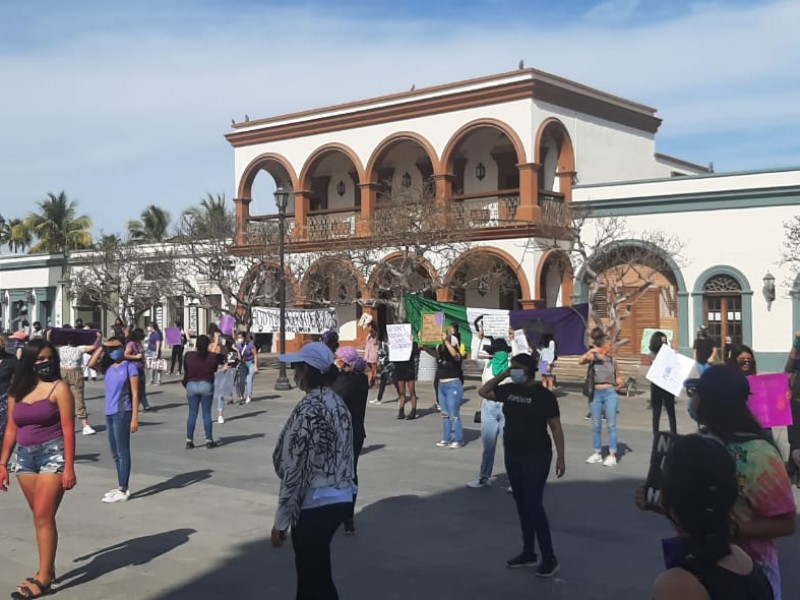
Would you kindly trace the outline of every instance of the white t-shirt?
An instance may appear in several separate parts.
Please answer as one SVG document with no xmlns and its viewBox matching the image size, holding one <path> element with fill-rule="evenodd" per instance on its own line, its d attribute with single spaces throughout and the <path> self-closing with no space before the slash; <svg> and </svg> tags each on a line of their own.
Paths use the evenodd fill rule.
<svg viewBox="0 0 800 600">
<path fill-rule="evenodd" d="M 75 369 L 83 367 L 83 358 L 84 352 L 82 346 L 77 346 L 75 347 L 66 345 L 68 346 L 61 346 L 58 348 L 61 362 L 61 368 L 68 369 Z"/>
</svg>

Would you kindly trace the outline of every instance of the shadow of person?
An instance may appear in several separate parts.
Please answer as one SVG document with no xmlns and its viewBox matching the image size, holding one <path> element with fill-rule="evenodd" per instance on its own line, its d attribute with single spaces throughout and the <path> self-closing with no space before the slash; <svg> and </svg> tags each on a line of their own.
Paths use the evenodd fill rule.
<svg viewBox="0 0 800 600">
<path fill-rule="evenodd" d="M 144 565 L 161 556 L 188 542 L 190 535 L 197 533 L 195 529 L 183 528 L 131 539 L 76 558 L 73 562 L 78 563 L 90 560 L 91 561 L 61 576 L 58 591 L 79 586 L 85 584 L 124 567 Z"/>
<path fill-rule="evenodd" d="M 176 475 L 167 480 L 143 489 L 131 494 L 130 499 L 137 499 L 157 494 L 168 490 L 184 488 L 207 479 L 211 477 L 213 470 L 209 469 L 204 469 Z"/>
</svg>

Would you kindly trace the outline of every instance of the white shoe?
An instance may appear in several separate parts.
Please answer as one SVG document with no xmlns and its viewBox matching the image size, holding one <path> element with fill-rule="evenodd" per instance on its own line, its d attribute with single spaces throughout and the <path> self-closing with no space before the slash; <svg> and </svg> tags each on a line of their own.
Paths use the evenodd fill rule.
<svg viewBox="0 0 800 600">
<path fill-rule="evenodd" d="M 217 420 L 218 424 L 224 424 L 225 422 L 224 416 L 223 415 L 219 415 Z"/>
<path fill-rule="evenodd" d="M 89 425 L 87 425 L 82 428 L 82 434 L 86 436 L 90 435 L 94 435 L 97 431 Z"/>
<path fill-rule="evenodd" d="M 248 396 L 245 401 L 245 404 L 248 404 L 252 402 L 252 401 L 251 397 Z"/>
<path fill-rule="evenodd" d="M 102 498 L 102 502 L 107 503 L 114 503 L 126 501 L 129 499 L 130 495 L 129 491 L 122 492 L 121 490 L 117 489 L 112 492 L 106 495 Z"/>
<path fill-rule="evenodd" d="M 615 455 L 611 454 L 609 454 L 603 462 L 602 464 L 607 467 L 613 467 L 617 465 L 617 460 Z"/>
<path fill-rule="evenodd" d="M 383 402 L 382 401 L 375 398 L 373 399 L 369 400 L 369 404 L 374 405 L 379 405 Z"/>
<path fill-rule="evenodd" d="M 450 443 L 444 440 L 442 440 L 436 443 L 436 446 L 442 448 L 447 447 L 451 444 Z"/>
<path fill-rule="evenodd" d="M 598 464 L 603 463 L 603 460 L 601 454 L 597 452 L 596 452 L 591 455 L 591 456 L 587 458 L 585 462 L 589 464 Z"/>
<path fill-rule="evenodd" d="M 513 489 L 512 486 L 508 486 L 506 489 L 506 491 L 508 494 L 512 494 L 513 493 Z"/>
<path fill-rule="evenodd" d="M 119 491 L 119 488 L 113 488 L 104 493 L 104 497 L 112 495 Z"/>
<path fill-rule="evenodd" d="M 492 484 L 488 478 L 479 477 L 467 483 L 466 485 L 471 488 L 477 488 L 488 487 Z"/>
<path fill-rule="evenodd" d="M 459 449 L 463 448 L 464 444 L 462 443 L 456 442 L 452 442 L 449 446 L 450 449 Z"/>
</svg>

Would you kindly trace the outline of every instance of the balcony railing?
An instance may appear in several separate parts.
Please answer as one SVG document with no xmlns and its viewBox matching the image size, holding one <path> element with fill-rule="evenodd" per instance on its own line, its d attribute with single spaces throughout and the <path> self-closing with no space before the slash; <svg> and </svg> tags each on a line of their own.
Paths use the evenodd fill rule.
<svg viewBox="0 0 800 600">
<path fill-rule="evenodd" d="M 461 227 L 470 229 L 500 227 L 512 225 L 516 218 L 516 213 L 520 200 L 519 196 L 516 191 L 505 193 L 501 191 L 490 194 L 472 194 L 453 197 L 449 204 L 450 217 L 453 222 Z"/>
<path fill-rule="evenodd" d="M 330 209 L 314 211 L 309 212 L 307 223 L 307 239 L 313 241 L 322 241 L 330 239 L 345 238 L 352 237 L 356 231 L 356 217 L 359 209 L 349 208 L 343 209 Z"/>
<path fill-rule="evenodd" d="M 563 195 L 550 191 L 540 190 L 538 195 L 543 224 L 562 227 L 567 227 L 571 226 L 571 217 L 570 212 Z"/>
<path fill-rule="evenodd" d="M 279 227 L 279 215 L 265 215 L 252 217 L 247 222 L 248 238 L 252 244 L 260 241 L 265 241 L 271 239 L 277 239 Z M 294 230 L 294 214 L 287 214 L 285 221 L 286 235 L 289 236 L 293 234 Z"/>
</svg>

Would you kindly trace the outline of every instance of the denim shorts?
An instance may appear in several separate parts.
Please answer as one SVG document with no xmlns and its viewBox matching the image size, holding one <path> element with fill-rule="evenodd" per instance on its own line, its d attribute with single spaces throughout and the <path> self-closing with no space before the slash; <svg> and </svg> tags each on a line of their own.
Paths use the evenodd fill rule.
<svg viewBox="0 0 800 600">
<path fill-rule="evenodd" d="M 11 472 L 18 475 L 23 474 L 63 474 L 65 465 L 64 452 L 64 440 L 62 436 L 44 443 L 28 446 L 17 445 L 12 463 Z"/>
</svg>

